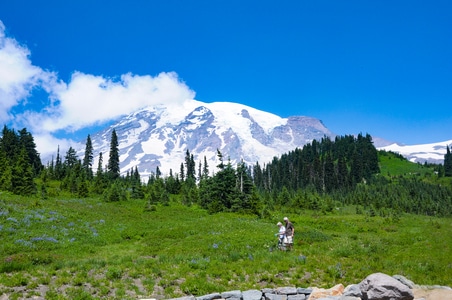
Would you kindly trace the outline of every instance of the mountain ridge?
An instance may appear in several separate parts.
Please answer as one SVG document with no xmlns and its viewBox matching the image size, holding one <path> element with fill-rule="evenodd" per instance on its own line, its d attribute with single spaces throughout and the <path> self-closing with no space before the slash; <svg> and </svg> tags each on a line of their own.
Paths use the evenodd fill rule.
<svg viewBox="0 0 452 300">
<path fill-rule="evenodd" d="M 326 136 L 334 138 L 334 134 L 317 118 L 302 116 L 294 116 L 285 118 L 241 104 L 229 102 L 222 102 L 206 103 L 195 100 L 187 100 L 180 106 L 155 106 L 143 108 L 120 119 L 115 123 L 101 131 L 91 136 L 94 158 L 93 166 L 97 166 L 99 153 L 108 154 L 111 132 L 115 128 L 118 139 L 121 169 L 121 174 L 136 167 L 143 176 L 147 176 L 154 172 L 157 166 L 166 175 L 170 170 L 179 171 L 181 163 L 184 162 L 187 149 L 194 157 L 195 162 L 203 161 L 205 156 L 211 171 L 216 166 L 217 149 L 222 152 L 223 156 L 235 164 L 243 160 L 247 165 L 270 162 L 274 157 Z M 81 142 L 77 151 L 81 157 L 84 153 L 84 148 Z"/>
<path fill-rule="evenodd" d="M 118 138 L 121 175 L 137 167 L 143 179 L 150 176 L 158 167 L 163 174 L 180 171 L 181 165 L 185 160 L 187 150 L 192 154 L 197 165 L 204 161 L 204 156 L 212 173 L 217 163 L 217 150 L 234 165 L 242 161 L 249 165 L 269 163 L 274 158 L 326 136 L 333 139 L 336 135 L 325 126 L 321 120 L 306 116 L 292 116 L 285 118 L 238 103 L 228 102 L 205 103 L 197 100 L 188 100 L 180 105 L 162 105 L 146 107 L 124 116 L 108 127 L 91 136 L 94 158 L 93 166 L 98 166 L 99 152 L 103 153 L 104 163 L 107 163 L 112 130 L 115 129 Z M 452 140 L 444 142 L 409 146 L 405 146 L 376 137 L 373 138 L 376 149 L 397 152 L 414 162 L 425 162 L 442 163 L 447 145 L 452 144 Z M 84 155 L 85 146 L 82 141 L 76 148 L 80 158 Z"/>
</svg>

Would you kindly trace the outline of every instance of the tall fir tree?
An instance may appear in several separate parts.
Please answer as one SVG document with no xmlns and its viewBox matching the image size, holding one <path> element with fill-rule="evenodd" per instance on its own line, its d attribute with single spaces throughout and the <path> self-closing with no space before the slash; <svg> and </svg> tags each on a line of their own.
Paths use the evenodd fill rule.
<svg viewBox="0 0 452 300">
<path fill-rule="evenodd" d="M 99 154 L 98 166 L 97 167 L 96 174 L 94 180 L 93 187 L 93 191 L 98 194 L 102 194 L 107 185 L 106 182 L 103 169 L 103 154 L 101 151 Z"/>
<path fill-rule="evenodd" d="M 74 169 L 78 161 L 77 154 L 75 149 L 71 147 L 70 146 L 68 150 L 66 153 L 65 160 L 63 164 L 66 170 L 66 174 Z"/>
<path fill-rule="evenodd" d="M 452 154 L 451 154 L 449 146 L 447 144 L 446 149 L 446 153 L 444 157 L 444 176 L 448 177 L 452 177 Z"/>
<path fill-rule="evenodd" d="M 36 148 L 36 145 L 33 138 L 32 134 L 27 131 L 26 128 L 21 129 L 23 130 L 19 130 L 19 145 L 24 147 L 26 151 L 28 158 L 30 164 L 31 164 L 33 171 L 33 173 L 36 177 L 39 173 L 43 168 L 43 166 L 41 161 L 40 156 Z"/>
<path fill-rule="evenodd" d="M 10 129 L 5 125 L 2 131 L 2 135 L 0 139 L 0 147 L 5 153 L 7 158 L 12 161 L 15 160 L 16 155 L 19 154 L 20 150 L 19 143 L 19 139 L 17 134 L 14 129 Z"/>
<path fill-rule="evenodd" d="M 12 169 L 11 164 L 5 153 L 1 147 L 0 149 L 0 190 L 11 191 L 12 189 Z"/>
<path fill-rule="evenodd" d="M 60 149 L 58 144 L 55 166 L 54 174 L 55 178 L 54 179 L 60 180 L 62 179 L 64 175 L 64 171 L 63 164 L 60 154 Z"/>
<path fill-rule="evenodd" d="M 119 151 L 119 145 L 117 136 L 116 131 L 114 128 L 111 135 L 110 148 L 110 150 L 108 164 L 107 168 L 108 172 L 109 178 L 114 180 L 119 178 L 120 174 L 120 170 Z"/>
<path fill-rule="evenodd" d="M 28 155 L 24 146 L 20 151 L 16 161 L 15 160 L 12 175 L 12 189 L 13 193 L 20 195 L 30 195 L 36 193 L 36 187 L 34 181 L 33 169 L 31 164 L 29 162 Z"/>
<path fill-rule="evenodd" d="M 86 142 L 85 151 L 84 157 L 82 165 L 83 165 L 83 169 L 85 170 L 85 174 L 87 175 L 87 179 L 91 179 L 93 176 L 92 166 L 94 157 L 93 156 L 93 148 L 91 139 L 89 134 L 88 134 Z"/>
</svg>

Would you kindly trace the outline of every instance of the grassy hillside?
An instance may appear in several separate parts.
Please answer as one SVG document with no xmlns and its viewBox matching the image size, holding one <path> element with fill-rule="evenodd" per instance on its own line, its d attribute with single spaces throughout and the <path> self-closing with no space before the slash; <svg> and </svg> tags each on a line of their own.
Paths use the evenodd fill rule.
<svg viewBox="0 0 452 300">
<path fill-rule="evenodd" d="M 46 299 L 133 299 L 153 296 L 176 297 L 189 294 L 198 295 L 229 290 L 282 286 L 306 287 L 310 286 L 329 287 L 339 282 L 345 285 L 359 282 L 373 272 L 403 275 L 419 284 L 450 285 L 452 276 L 450 256 L 452 244 L 452 219 L 404 215 L 399 218 L 386 218 L 356 215 L 354 208 L 339 208 L 329 215 L 322 215 L 309 211 L 298 214 L 274 212 L 272 219 L 258 219 L 252 216 L 223 213 L 211 215 L 195 207 L 186 207 L 175 204 L 168 206 L 158 206 L 156 211 L 146 211 L 144 200 L 113 203 L 105 203 L 97 199 L 62 198 L 45 200 L 27 199 L 3 193 L 0 198 L 0 293 L 8 294 L 13 299 L 46 293 Z M 296 230 L 296 242 L 293 252 L 276 251 L 276 223 L 286 215 L 293 220 Z"/>
<path fill-rule="evenodd" d="M 433 165 L 427 165 L 418 163 L 414 163 L 407 160 L 401 156 L 391 152 L 379 151 L 378 154 L 380 170 L 380 174 L 381 174 L 387 177 L 392 177 L 392 178 L 401 176 L 407 178 L 418 178 L 430 183 L 452 186 L 452 177 L 438 177 L 437 171 Z"/>
<path fill-rule="evenodd" d="M 433 175 L 434 171 L 432 167 L 426 167 L 425 165 L 408 161 L 403 157 L 391 152 L 379 151 L 379 164 L 382 175 L 389 176 L 428 176 Z"/>
</svg>

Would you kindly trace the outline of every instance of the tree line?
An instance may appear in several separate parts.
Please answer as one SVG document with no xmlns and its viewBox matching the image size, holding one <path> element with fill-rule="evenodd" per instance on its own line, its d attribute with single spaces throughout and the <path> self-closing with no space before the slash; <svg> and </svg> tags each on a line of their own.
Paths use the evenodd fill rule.
<svg viewBox="0 0 452 300">
<path fill-rule="evenodd" d="M 80 197 L 101 196 L 104 201 L 112 202 L 130 199 L 146 199 L 146 209 L 152 210 L 158 205 L 168 205 L 172 200 L 188 205 L 198 205 L 212 213 L 227 211 L 251 213 L 264 217 L 276 209 L 302 210 L 307 209 L 327 213 L 340 206 L 355 205 L 358 213 L 389 215 L 404 212 L 432 215 L 452 216 L 452 188 L 412 178 L 389 179 L 380 175 L 379 160 L 379 151 L 374 147 L 371 135 L 339 136 L 332 140 L 326 137 L 284 154 L 263 165 L 258 162 L 252 166 L 248 166 L 242 161 L 234 165 L 217 149 L 217 165 L 212 168 L 208 164 L 206 158 L 196 164 L 193 156 L 188 149 L 178 172 L 169 171 L 169 175 L 163 177 L 158 167 L 149 177 L 147 182 L 143 182 L 137 167 L 121 175 L 117 134 L 112 131 L 107 162 L 104 167 L 103 153 L 99 154 L 98 165 L 94 168 L 93 148 L 90 135 L 88 135 L 83 155 L 79 154 L 71 146 L 63 156 L 58 148 L 55 157 L 46 166 L 42 165 L 32 136 L 25 128 L 17 132 L 4 126 L 0 140 L 0 189 L 23 195 L 38 195 L 44 199 L 65 192 Z M 452 158 L 448 146 L 443 164 L 436 166 L 439 176 L 452 177 Z"/>
</svg>

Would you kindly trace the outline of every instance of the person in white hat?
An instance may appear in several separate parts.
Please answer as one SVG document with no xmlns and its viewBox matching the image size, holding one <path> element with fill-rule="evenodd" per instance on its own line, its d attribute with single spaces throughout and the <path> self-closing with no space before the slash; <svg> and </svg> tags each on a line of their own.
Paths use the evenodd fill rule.
<svg viewBox="0 0 452 300">
<path fill-rule="evenodd" d="M 285 226 L 280 222 L 278 222 L 277 225 L 279 227 L 279 231 L 277 235 L 279 240 L 278 245 L 280 247 L 282 247 L 284 244 L 284 242 L 286 230 Z"/>
</svg>

